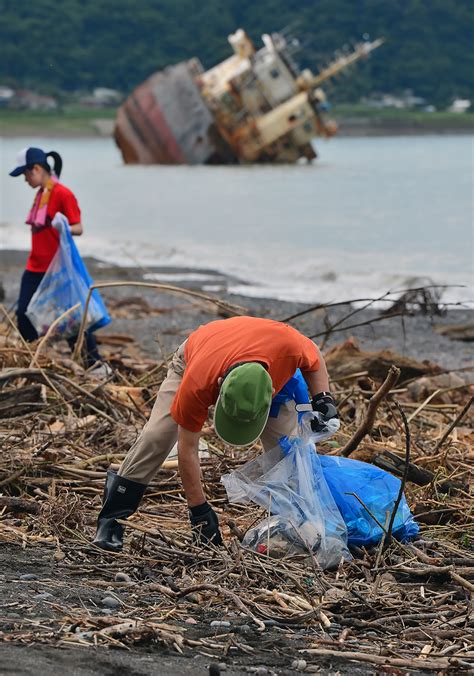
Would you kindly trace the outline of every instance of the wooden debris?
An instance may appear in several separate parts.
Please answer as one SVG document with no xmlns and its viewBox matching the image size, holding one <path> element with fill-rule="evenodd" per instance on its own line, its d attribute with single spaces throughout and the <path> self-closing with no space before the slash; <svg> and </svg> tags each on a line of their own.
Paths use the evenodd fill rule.
<svg viewBox="0 0 474 676">
<path fill-rule="evenodd" d="M 42 395 L 43 391 L 41 385 L 32 385 L 21 388 L 5 389 L 0 392 L 0 418 L 9 417 L 19 417 L 39 410 L 44 404 L 44 400 Z"/>
<path fill-rule="evenodd" d="M 468 323 L 453 325 L 435 325 L 434 330 L 439 334 L 447 337 L 453 340 L 457 340 L 467 342 L 474 342 L 474 323 L 470 322 Z"/>
<path fill-rule="evenodd" d="M 322 571 L 299 558 L 278 560 L 243 549 L 238 540 L 262 515 L 255 505 L 228 505 L 220 477 L 261 452 L 258 446 L 247 450 L 225 449 L 210 427 L 203 432 L 210 456 L 202 459 L 204 486 L 221 522 L 225 546 L 219 549 L 194 546 L 175 459 L 168 460 L 149 487 L 138 512 L 129 519 L 124 552 L 109 555 L 90 547 L 107 467 L 118 463 L 136 438 L 154 402 L 153 396 L 166 373 L 166 364 L 114 353 L 115 382 L 101 385 L 69 359 L 62 359 L 47 343 L 34 369 L 30 368 L 32 353 L 11 335 L 0 344 L 0 397 L 2 416 L 0 420 L 0 542 L 34 557 L 48 547 L 53 573 L 35 581 L 15 581 L 32 590 L 20 608 L 12 604 L 16 619 L 8 621 L 9 606 L 4 608 L 0 626 L 0 640 L 24 644 L 129 648 L 156 644 L 186 656 L 198 652 L 219 661 L 245 655 L 251 660 L 275 623 L 279 633 L 269 635 L 270 650 L 283 638 L 291 647 L 288 668 L 298 649 L 306 673 L 320 669 L 320 659 L 365 663 L 380 671 L 410 670 L 461 673 L 472 663 L 473 627 L 469 618 L 474 566 L 473 544 L 472 455 L 474 439 L 469 389 L 449 390 L 443 402 L 399 388 L 396 395 L 402 409 L 410 415 L 411 449 L 406 494 L 410 507 L 431 523 L 423 524 L 419 541 L 408 546 L 395 542 L 384 548 L 354 551 L 354 560 L 335 571 Z M 394 473 L 404 473 L 405 432 L 398 412 L 386 394 L 394 385 L 398 371 L 394 370 L 387 386 L 378 389 L 392 363 L 401 370 L 401 381 L 440 372 L 435 365 L 413 362 L 389 353 L 364 353 L 351 341 L 330 350 L 328 360 L 342 422 L 338 435 L 320 446 L 320 452 L 338 453 L 356 438 L 358 453 L 391 461 Z M 105 595 L 119 600 L 110 616 L 97 611 Z M 17 414 L 17 407 L 41 392 L 40 407 Z M 39 592 L 50 592 L 54 597 L 36 601 Z M 369 419 L 366 400 L 373 401 Z M 358 377 L 364 378 L 364 390 L 358 386 Z"/>
<path fill-rule="evenodd" d="M 132 337 L 127 335 L 119 334 L 105 333 L 107 334 L 99 334 L 96 340 L 99 345 L 108 345 L 117 346 L 128 345 L 134 343 L 135 341 Z"/>
<path fill-rule="evenodd" d="M 34 500 L 30 500 L 16 497 L 4 496 L 0 496 L 0 510 L 15 513 L 21 513 L 38 514 L 40 511 L 40 505 Z"/>
<path fill-rule="evenodd" d="M 386 350 L 378 352 L 370 352 L 361 350 L 353 337 L 343 343 L 335 346 L 325 353 L 325 360 L 332 378 L 337 379 L 359 372 L 366 371 L 371 378 L 378 381 L 383 381 L 392 365 L 396 366 L 400 371 L 400 383 L 424 375 L 440 373 L 441 369 L 436 365 L 429 362 L 420 362 Z"/>
<path fill-rule="evenodd" d="M 430 397 L 430 402 L 448 404 L 453 401 L 453 396 L 456 397 L 456 392 L 460 391 L 462 397 L 462 390 L 467 391 L 472 383 L 472 375 L 469 380 L 465 380 L 455 373 L 445 373 L 440 375 L 418 378 L 407 385 L 408 392 L 416 402 Z"/>
<path fill-rule="evenodd" d="M 347 444 L 341 449 L 340 454 L 346 457 L 350 455 L 352 451 L 356 450 L 363 438 L 372 431 L 375 422 L 375 418 L 378 407 L 383 400 L 395 386 L 400 376 L 400 369 L 392 365 L 389 370 L 385 380 L 369 401 L 366 416 Z"/>
<path fill-rule="evenodd" d="M 380 455 L 376 455 L 372 460 L 373 464 L 401 478 L 405 471 L 406 464 L 403 458 L 385 449 Z M 420 486 L 426 486 L 436 481 L 436 474 L 428 469 L 419 467 L 413 463 L 409 463 L 408 474 L 408 481 Z M 466 485 L 447 480 L 437 482 L 437 491 L 444 493 L 449 493 L 452 491 L 468 489 Z"/>
<path fill-rule="evenodd" d="M 136 387 L 108 384 L 105 387 L 106 391 L 110 394 L 113 399 L 127 404 L 134 403 L 139 409 L 146 410 L 146 404 L 144 396 L 147 391 L 145 387 Z"/>
<path fill-rule="evenodd" d="M 427 315 L 431 316 L 438 315 L 442 315 L 444 310 L 441 300 L 443 291 L 443 287 L 434 285 L 430 287 L 428 286 L 408 289 L 404 292 L 380 314 L 384 316 L 390 315 L 396 312 L 401 312 L 407 315 L 417 312 L 423 315 Z M 386 296 L 391 297 L 391 292 Z"/>
</svg>

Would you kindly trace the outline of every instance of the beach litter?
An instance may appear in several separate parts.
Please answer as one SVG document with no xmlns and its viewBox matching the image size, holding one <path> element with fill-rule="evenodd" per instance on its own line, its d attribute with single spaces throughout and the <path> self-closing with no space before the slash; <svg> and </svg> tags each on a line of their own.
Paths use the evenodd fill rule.
<svg viewBox="0 0 474 676">
<path fill-rule="evenodd" d="M 186 655 L 199 653 L 218 663 L 236 659 L 253 667 L 257 655 L 275 656 L 277 640 L 279 659 L 299 670 L 315 671 L 325 664 L 365 663 L 370 669 L 461 673 L 473 667 L 474 627 L 472 616 L 474 577 L 472 386 L 466 385 L 418 397 L 409 383 L 442 370 L 420 364 L 372 402 L 387 376 L 386 353 L 379 358 L 384 367 L 376 368 L 377 353 L 371 353 L 370 362 L 352 362 L 353 349 L 340 348 L 332 383 L 343 424 L 334 438 L 318 445 L 320 455 L 337 458 L 343 454 L 370 463 L 384 459 L 399 476 L 406 503 L 421 527 L 416 539 L 405 543 L 395 540 L 396 525 L 383 521 L 383 535 L 376 545 L 350 545 L 351 561 L 342 557 L 334 570 L 323 570 L 316 555 L 324 534 L 301 520 L 294 532 L 269 513 L 268 505 L 228 503 L 220 478 L 263 456 L 259 443 L 246 450 L 225 448 L 209 426 L 202 431 L 208 454 L 201 462 L 206 493 L 219 517 L 225 543 L 221 548 L 194 546 L 185 502 L 175 461 L 165 462 L 146 492 L 141 508 L 128 522 L 125 551 L 113 555 L 94 550 L 91 544 L 107 468 L 117 468 L 153 406 L 154 396 L 166 373 L 166 362 L 144 358 L 134 343 L 104 344 L 104 353 L 113 368 L 113 381 L 97 382 L 55 346 L 45 344 L 35 360 L 35 346 L 22 343 L 8 321 L 0 323 L 0 552 L 3 556 L 2 575 L 3 612 L 0 621 L 0 642 L 57 646 L 133 649 L 134 645 Z M 302 541 L 307 549 L 294 556 L 272 557 L 277 546 L 301 548 Z M 250 547 L 255 533 L 259 544 Z"/>
<path fill-rule="evenodd" d="M 247 504 L 251 502 L 267 510 L 269 516 L 247 532 L 243 540 L 243 545 L 274 558 L 291 557 L 298 554 L 309 557 L 307 565 L 323 569 L 336 568 L 342 561 L 351 559 L 347 546 L 347 531 L 343 519 L 326 482 L 314 444 L 305 428 L 300 425 L 300 436 L 293 439 L 284 438 L 277 447 L 260 455 L 221 479 L 225 487 L 230 503 Z"/>
</svg>

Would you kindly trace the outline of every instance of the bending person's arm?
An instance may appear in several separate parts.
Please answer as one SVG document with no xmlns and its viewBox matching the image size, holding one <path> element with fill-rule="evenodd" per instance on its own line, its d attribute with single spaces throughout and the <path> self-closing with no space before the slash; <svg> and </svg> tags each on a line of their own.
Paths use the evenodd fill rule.
<svg viewBox="0 0 474 676">
<path fill-rule="evenodd" d="M 315 371 L 305 371 L 301 368 L 302 375 L 306 382 L 311 398 L 321 392 L 329 392 L 329 379 L 325 361 L 318 347 L 315 344 L 319 359 L 319 368 Z"/>
<path fill-rule="evenodd" d="M 178 462 L 179 470 L 188 505 L 191 508 L 203 504 L 206 500 L 202 486 L 200 474 L 199 445 L 200 432 L 191 432 L 180 426 L 178 427 Z"/>
<path fill-rule="evenodd" d="M 222 539 L 219 528 L 217 516 L 211 506 L 207 503 L 202 486 L 200 474 L 199 449 L 199 441 L 200 433 L 191 432 L 180 426 L 178 430 L 178 459 L 179 469 L 190 513 L 190 520 L 193 531 L 195 542 L 205 545 L 209 543 L 216 545 L 222 544 Z"/>
<path fill-rule="evenodd" d="M 325 361 L 318 348 L 315 346 L 318 356 L 317 370 L 301 372 L 307 384 L 311 398 L 311 404 L 313 412 L 313 420 L 311 420 L 311 428 L 313 432 L 317 434 L 320 441 L 328 438 L 338 431 L 340 423 L 336 405 L 334 400 L 329 392 L 329 379 Z"/>
</svg>

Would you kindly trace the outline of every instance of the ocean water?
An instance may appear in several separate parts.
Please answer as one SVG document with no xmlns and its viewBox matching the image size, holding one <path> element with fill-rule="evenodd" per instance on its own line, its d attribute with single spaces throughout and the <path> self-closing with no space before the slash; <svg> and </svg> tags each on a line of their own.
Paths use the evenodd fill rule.
<svg viewBox="0 0 474 676">
<path fill-rule="evenodd" d="M 61 180 L 76 193 L 82 209 L 85 234 L 78 242 L 82 253 L 126 265 L 185 267 L 197 270 L 160 276 L 175 283 L 196 276 L 212 291 L 215 281 L 198 270 L 211 268 L 236 278 L 232 290 L 249 295 L 310 302 L 333 301 L 376 295 L 429 280 L 436 284 L 465 285 L 445 291 L 445 300 L 462 301 L 473 300 L 473 135 L 445 135 L 367 138 L 337 138 L 316 143 L 320 158 L 313 165 L 208 167 L 124 166 L 112 139 L 44 139 L 40 138 L 0 139 L 0 248 L 24 249 L 29 247 L 29 228 L 23 224 L 34 194 L 21 178 L 12 179 L 7 175 L 20 148 L 31 145 L 60 151 L 65 162 Z"/>
</svg>

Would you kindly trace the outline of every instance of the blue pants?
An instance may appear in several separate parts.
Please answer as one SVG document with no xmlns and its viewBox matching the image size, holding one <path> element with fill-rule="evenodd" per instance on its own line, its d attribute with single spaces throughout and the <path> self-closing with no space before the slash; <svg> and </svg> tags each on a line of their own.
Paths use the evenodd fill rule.
<svg viewBox="0 0 474 676">
<path fill-rule="evenodd" d="M 17 322 L 20 333 L 25 340 L 30 342 L 38 339 L 38 333 L 26 315 L 26 311 L 29 303 L 44 276 L 44 272 L 33 272 L 25 269 L 21 281 L 20 292 L 17 305 Z M 86 365 L 88 368 L 101 359 L 93 333 L 86 331 L 85 337 L 86 355 Z M 77 336 L 73 336 L 67 341 L 72 351 L 77 340 Z"/>
</svg>

